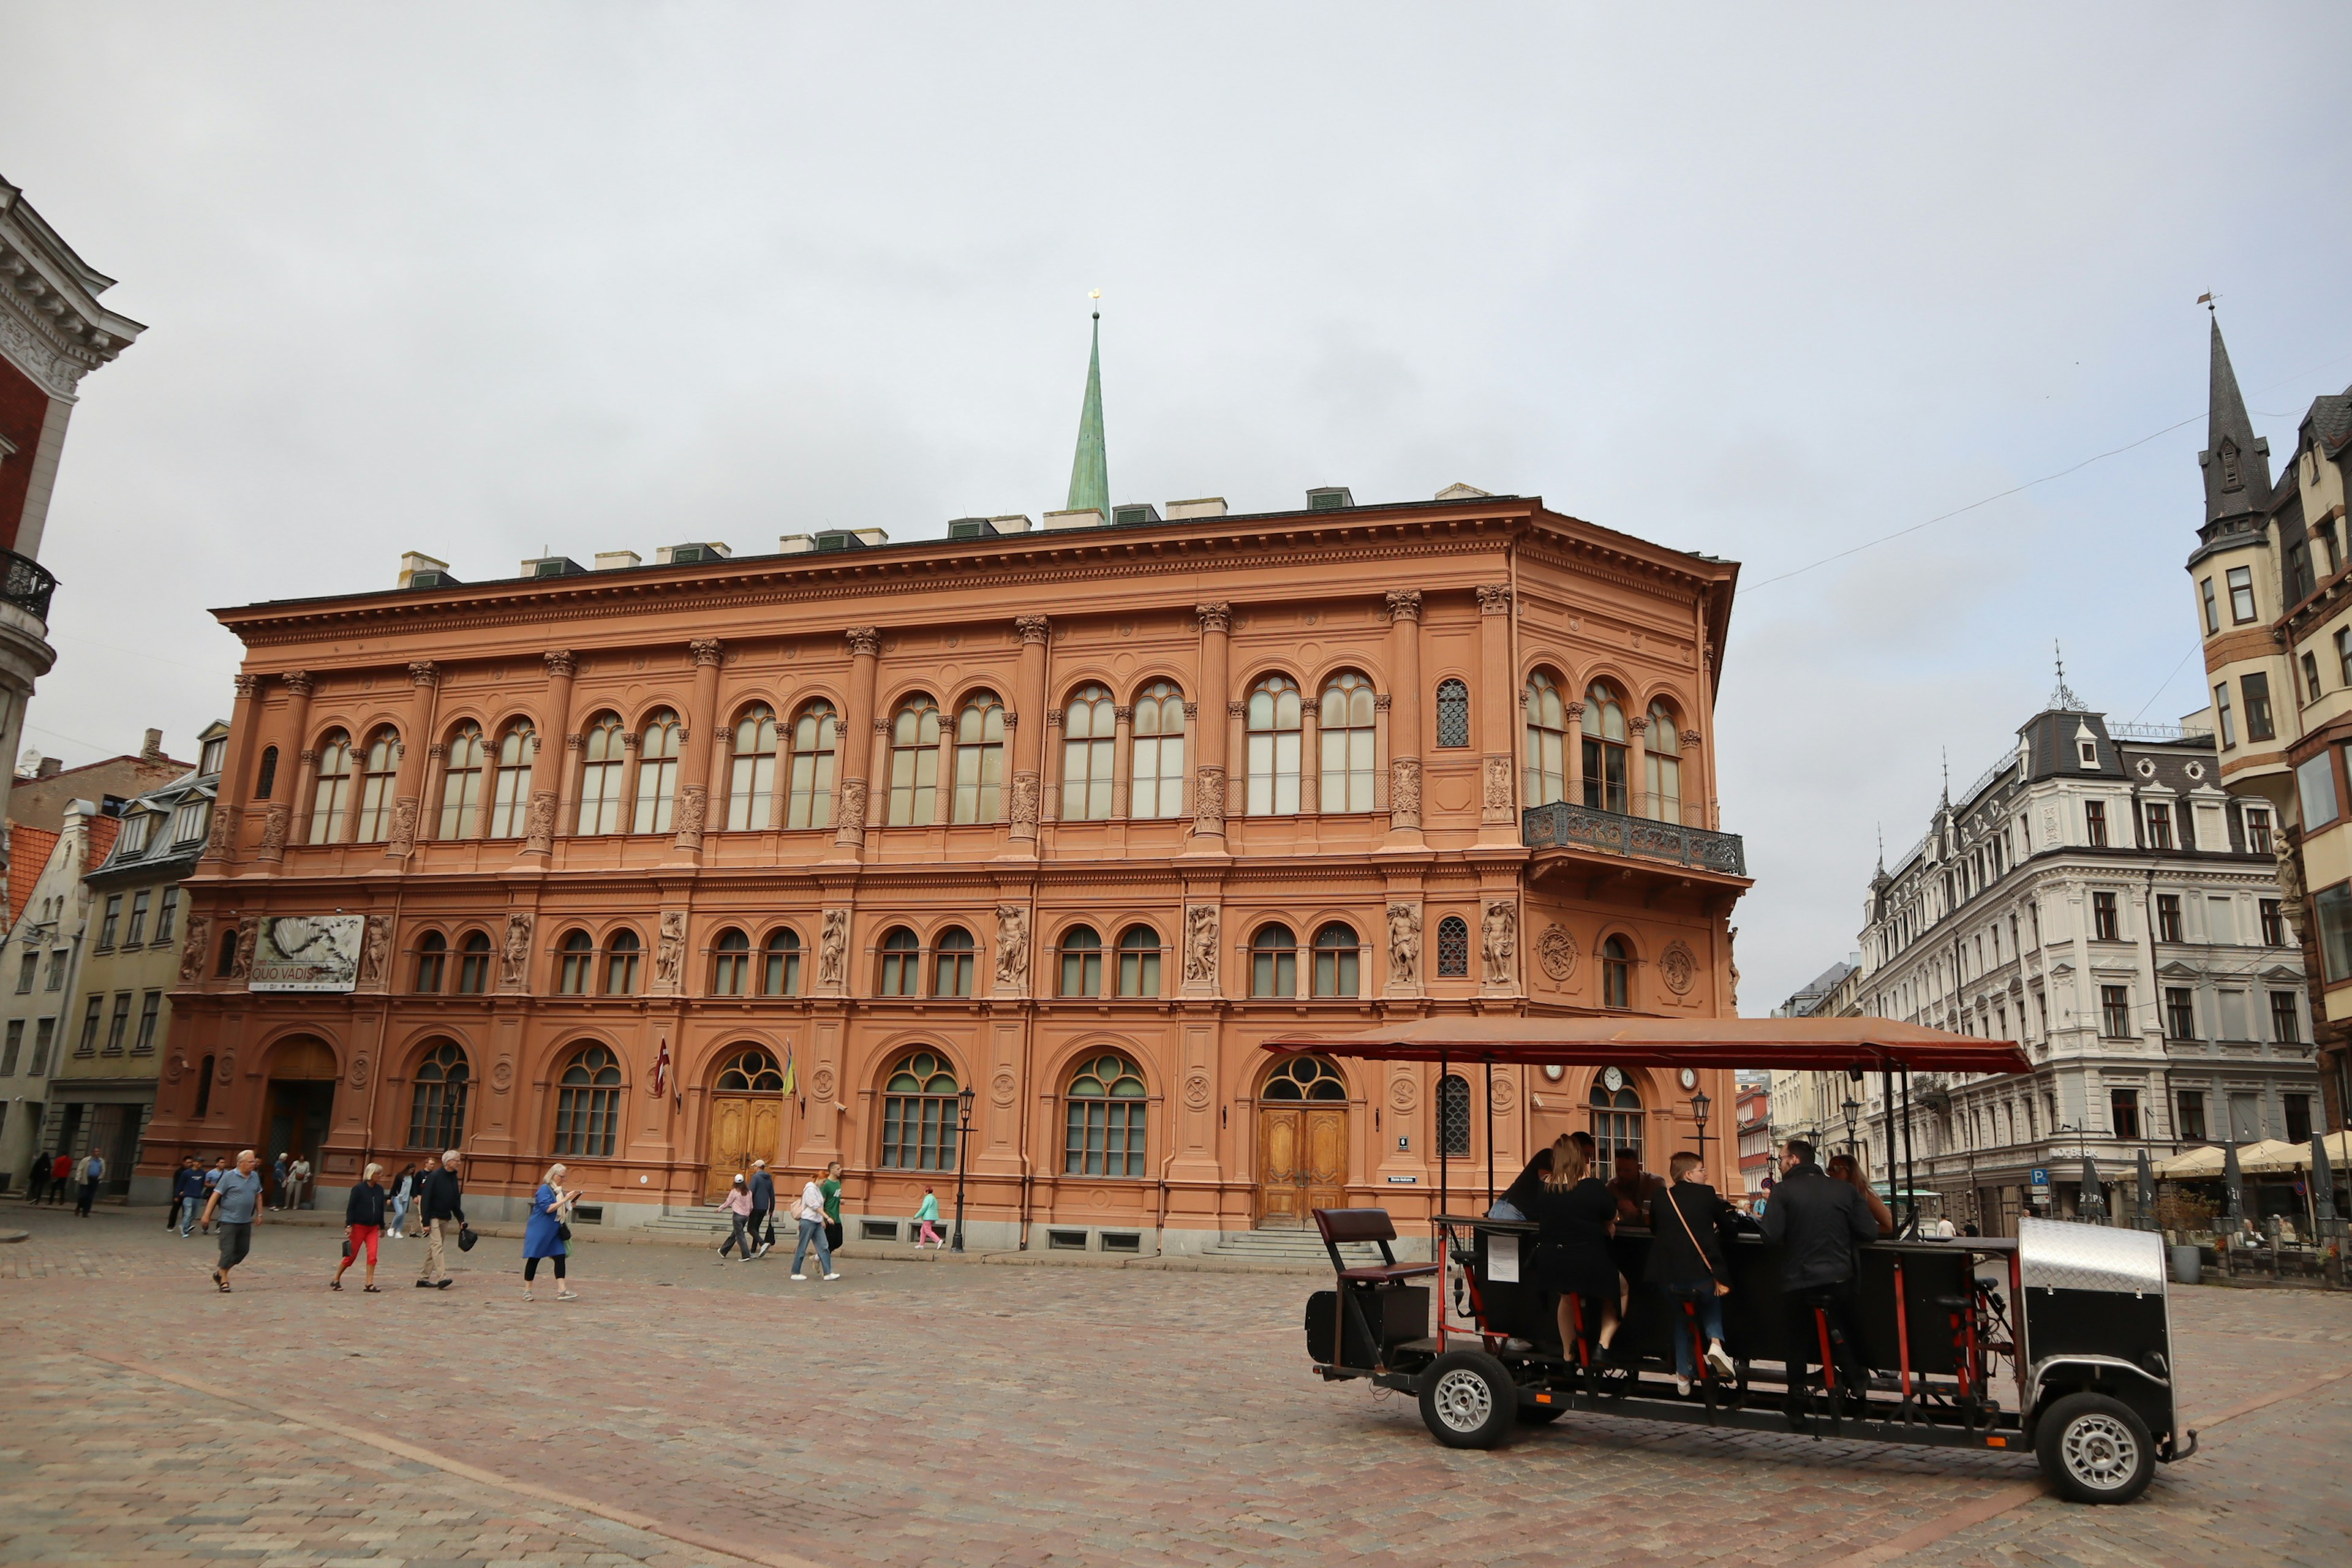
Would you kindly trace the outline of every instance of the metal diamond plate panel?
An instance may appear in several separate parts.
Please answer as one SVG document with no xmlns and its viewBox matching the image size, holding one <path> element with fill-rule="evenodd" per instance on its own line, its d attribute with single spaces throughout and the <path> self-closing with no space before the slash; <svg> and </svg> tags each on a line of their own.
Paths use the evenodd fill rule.
<svg viewBox="0 0 2352 1568">
<path fill-rule="evenodd" d="M 2167 1285 L 2161 1235 L 2085 1224 L 2021 1218 L 2019 1237 L 2021 1283 L 2028 1289 L 2042 1287 L 2095 1291 L 2163 1293 Z"/>
</svg>

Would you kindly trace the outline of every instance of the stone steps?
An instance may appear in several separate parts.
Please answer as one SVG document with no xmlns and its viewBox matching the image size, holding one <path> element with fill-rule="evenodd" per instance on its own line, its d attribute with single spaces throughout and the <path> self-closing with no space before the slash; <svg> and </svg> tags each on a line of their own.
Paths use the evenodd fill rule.
<svg viewBox="0 0 2352 1568">
<path fill-rule="evenodd" d="M 1328 1266 L 1329 1257 L 1318 1233 L 1311 1230 L 1255 1230 L 1251 1232 L 1224 1234 L 1216 1244 L 1202 1249 L 1203 1256 L 1264 1262 L 1304 1263 Z M 1380 1262 L 1379 1247 L 1370 1243 L 1342 1244 L 1340 1253 L 1350 1264 Z"/>
</svg>

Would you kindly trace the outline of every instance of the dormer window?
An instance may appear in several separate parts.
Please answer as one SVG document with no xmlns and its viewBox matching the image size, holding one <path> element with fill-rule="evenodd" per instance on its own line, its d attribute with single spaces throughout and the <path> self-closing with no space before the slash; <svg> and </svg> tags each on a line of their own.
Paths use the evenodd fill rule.
<svg viewBox="0 0 2352 1568">
<path fill-rule="evenodd" d="M 175 844 L 188 844 L 204 838 L 208 828 L 210 816 L 210 802 L 202 798 L 194 798 L 182 805 L 173 815 L 173 837 Z"/>
<path fill-rule="evenodd" d="M 2095 770 L 2098 765 L 2098 761 L 2095 742 L 2087 740 L 2078 742 L 2081 766 Z"/>
<path fill-rule="evenodd" d="M 2233 491 L 2242 488 L 2242 478 L 2240 461 L 2240 450 L 2232 439 L 2225 437 L 2218 450 L 2222 470 L 2222 487 L 2225 491 Z"/>
<path fill-rule="evenodd" d="M 198 773 L 203 775 L 216 775 L 222 771 L 225 756 L 226 736 L 205 742 L 201 751 Z"/>
<path fill-rule="evenodd" d="M 125 859 L 139 857 L 146 848 L 153 818 L 152 814 L 142 812 L 128 816 L 123 821 L 119 849 L 120 856 Z"/>
</svg>

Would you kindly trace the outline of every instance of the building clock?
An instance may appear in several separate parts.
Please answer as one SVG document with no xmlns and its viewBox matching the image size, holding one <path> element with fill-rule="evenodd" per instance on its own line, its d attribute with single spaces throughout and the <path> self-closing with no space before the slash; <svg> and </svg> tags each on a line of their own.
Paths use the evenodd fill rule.
<svg viewBox="0 0 2352 1568">
<path fill-rule="evenodd" d="M 1686 1090 L 1695 1089 L 1697 1081 L 1697 1076 L 1694 1068 L 1686 1067 L 1680 1071 L 1680 1086 Z"/>
</svg>

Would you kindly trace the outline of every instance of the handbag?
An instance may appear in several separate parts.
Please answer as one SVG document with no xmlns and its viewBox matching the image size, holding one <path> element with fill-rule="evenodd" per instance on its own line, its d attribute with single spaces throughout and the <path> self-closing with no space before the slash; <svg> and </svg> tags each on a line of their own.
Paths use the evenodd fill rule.
<svg viewBox="0 0 2352 1568">
<path fill-rule="evenodd" d="M 1682 1225 L 1694 1247 L 1703 1262 L 1706 1258 L 1706 1249 L 1698 1241 L 1693 1229 L 1669 1188 L 1664 1194 L 1670 1206 Z M 1714 1280 L 1715 1293 L 1718 1298 L 1731 1295 L 1731 1287 L 1718 1279 Z"/>
<path fill-rule="evenodd" d="M 823 1223 L 828 1250 L 837 1250 L 843 1246 L 845 1233 L 841 1222 L 829 1219 Z"/>
<path fill-rule="evenodd" d="M 568 1242 L 572 1239 L 572 1229 L 567 1223 L 559 1222 L 557 1229 L 557 1237 L 560 1241 Z"/>
<path fill-rule="evenodd" d="M 470 1251 L 474 1247 L 479 1238 L 478 1234 L 461 1222 L 458 1243 L 461 1252 Z"/>
</svg>

